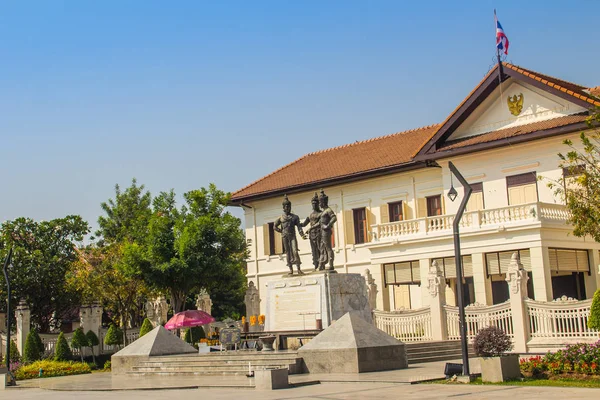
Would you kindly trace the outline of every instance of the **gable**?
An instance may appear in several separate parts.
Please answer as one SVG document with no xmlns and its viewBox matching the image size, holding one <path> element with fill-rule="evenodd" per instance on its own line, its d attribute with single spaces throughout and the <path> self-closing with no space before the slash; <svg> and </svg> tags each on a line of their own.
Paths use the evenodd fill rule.
<svg viewBox="0 0 600 400">
<path fill-rule="evenodd" d="M 517 79 L 511 78 L 495 88 L 489 96 L 448 136 L 447 141 L 451 141 L 481 134 L 494 132 L 499 130 L 521 126 L 585 112 L 586 108 Z M 516 116 L 511 113 L 509 105 L 509 97 L 513 100 L 520 98 L 521 93 L 523 99 L 521 112 Z"/>
</svg>

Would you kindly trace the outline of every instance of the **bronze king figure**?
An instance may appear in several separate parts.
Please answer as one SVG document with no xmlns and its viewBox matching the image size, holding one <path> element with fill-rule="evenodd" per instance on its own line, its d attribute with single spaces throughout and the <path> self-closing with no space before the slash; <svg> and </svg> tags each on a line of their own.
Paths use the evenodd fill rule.
<svg viewBox="0 0 600 400">
<path fill-rule="evenodd" d="M 311 248 L 313 265 L 315 270 L 319 269 L 321 246 L 321 227 L 320 225 L 321 211 L 319 207 L 319 198 L 316 191 L 311 201 L 313 210 L 303 223 L 302 226 L 310 225 L 308 232 L 308 236 Z"/>
<path fill-rule="evenodd" d="M 319 197 L 319 204 L 321 208 L 320 223 L 319 223 L 321 230 L 321 242 L 320 251 L 319 270 L 334 271 L 334 252 L 332 248 L 332 228 L 337 220 L 336 214 L 328 205 L 328 197 L 321 189 Z M 325 267 L 328 263 L 328 268 Z"/>
<path fill-rule="evenodd" d="M 284 195 L 284 199 L 282 203 L 284 214 L 278 218 L 274 223 L 274 230 L 282 234 L 282 238 L 287 265 L 290 270 L 289 275 L 293 275 L 293 265 L 297 266 L 298 275 L 304 275 L 300 268 L 301 262 L 298 252 L 298 245 L 296 237 L 296 227 L 304 240 L 306 237 L 302 229 L 302 224 L 298 216 L 292 213 L 291 212 L 291 203 L 286 195 Z"/>
</svg>

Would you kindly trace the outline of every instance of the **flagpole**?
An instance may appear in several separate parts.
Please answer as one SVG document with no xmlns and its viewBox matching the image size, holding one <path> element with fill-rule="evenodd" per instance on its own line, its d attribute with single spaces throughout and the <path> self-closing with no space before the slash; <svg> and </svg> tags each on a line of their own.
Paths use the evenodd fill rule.
<svg viewBox="0 0 600 400">
<path fill-rule="evenodd" d="M 502 82 L 503 68 L 501 60 L 500 51 L 500 50 L 496 44 L 497 58 L 498 65 L 499 79 L 499 84 L 500 86 Z M 494 9 L 495 32 L 497 39 L 498 19 L 497 21 L 496 9 Z"/>
</svg>

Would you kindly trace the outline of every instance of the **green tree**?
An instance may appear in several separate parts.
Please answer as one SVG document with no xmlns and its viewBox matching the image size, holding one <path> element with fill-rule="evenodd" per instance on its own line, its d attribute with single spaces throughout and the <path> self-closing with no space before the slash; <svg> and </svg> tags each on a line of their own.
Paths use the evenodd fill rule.
<svg viewBox="0 0 600 400">
<path fill-rule="evenodd" d="M 68 361 L 72 359 L 72 353 L 63 332 L 61 332 L 58 337 L 55 347 L 55 351 L 54 358 L 55 361 Z"/>
<path fill-rule="evenodd" d="M 66 273 L 77 256 L 75 243 L 82 241 L 89 230 L 88 224 L 79 216 L 68 216 L 63 218 L 37 222 L 29 218 L 20 218 L 2 223 L 0 227 L 0 259 L 4 258 L 9 248 L 13 248 L 13 266 L 9 273 L 11 277 L 11 301 L 15 306 L 21 298 L 25 299 L 31 310 L 31 321 L 33 325 L 39 327 L 41 332 L 48 332 L 52 326 L 58 326 L 61 316 L 71 309 L 73 304 L 80 304 L 77 295 L 66 287 Z M 6 304 L 6 287 L 3 274 L 0 274 L 0 304 Z"/>
<path fill-rule="evenodd" d="M 148 318 L 145 318 L 140 329 L 139 336 L 140 337 L 141 337 L 153 330 L 154 328 L 151 322 Z"/>
<path fill-rule="evenodd" d="M 231 298 L 223 297 L 216 307 L 226 309 L 229 305 L 239 313 L 242 307 L 241 294 L 245 283 L 243 268 L 247 250 L 240 220 L 225 210 L 231 195 L 218 189 L 212 183 L 209 187 L 191 191 L 184 194 L 185 203 L 179 210 L 176 206 L 174 191 L 160 193 L 153 201 L 153 212 L 150 219 L 147 243 L 148 262 L 139 263 L 144 277 L 150 285 L 158 290 L 169 293 L 171 298 L 171 305 L 175 313 L 183 311 L 187 294 L 196 293 L 203 288 L 213 295 L 221 290 L 236 295 Z"/>
<path fill-rule="evenodd" d="M 104 338 L 104 344 L 114 346 L 119 346 L 123 344 L 123 332 L 116 325 L 112 324 L 111 324 Z"/>
<path fill-rule="evenodd" d="M 83 350 L 84 348 L 89 346 L 86 335 L 85 334 L 83 330 L 83 328 L 79 327 L 74 332 L 71 341 L 71 347 L 79 350 L 81 359 L 81 362 L 83 362 Z"/>
<path fill-rule="evenodd" d="M 573 235 L 580 237 L 590 235 L 595 241 L 600 242 L 600 132 L 596 130 L 591 130 L 580 133 L 580 143 L 576 145 L 568 139 L 562 142 L 570 148 L 566 153 L 559 153 L 560 162 L 559 166 L 567 172 L 569 176 L 560 181 L 551 181 L 548 185 L 555 190 L 556 194 L 564 200 L 571 214 L 570 221 L 573 225 Z M 597 109 L 587 120 L 589 127 L 594 128 L 600 126 L 600 109 Z"/>
<path fill-rule="evenodd" d="M 17 346 L 14 340 L 11 340 L 10 347 L 10 358 L 11 362 L 20 362 L 21 360 L 21 356 Z M 4 366 L 6 363 L 6 354 L 4 354 L 2 362 Z M 5 353 L 4 349 L 3 348 L 3 353 Z"/>
<path fill-rule="evenodd" d="M 198 326 L 199 327 L 194 327 L 187 329 L 184 335 L 184 341 L 193 345 L 194 344 L 198 343 L 201 339 L 206 337 L 204 331 L 202 327 Z"/>
<path fill-rule="evenodd" d="M 30 363 L 42 359 L 44 354 L 44 349 L 43 344 L 39 335 L 36 329 L 32 329 L 27 336 L 24 348 L 23 355 L 23 362 Z"/>
<path fill-rule="evenodd" d="M 591 309 L 590 316 L 587 323 L 590 329 L 594 329 L 600 331 L 600 288 L 594 293 Z"/>
<path fill-rule="evenodd" d="M 88 347 L 90 347 L 92 354 L 94 364 L 96 364 L 94 347 L 99 345 L 100 344 L 99 340 L 97 336 L 92 330 L 88 330 L 86 334 L 87 343 Z"/>
</svg>

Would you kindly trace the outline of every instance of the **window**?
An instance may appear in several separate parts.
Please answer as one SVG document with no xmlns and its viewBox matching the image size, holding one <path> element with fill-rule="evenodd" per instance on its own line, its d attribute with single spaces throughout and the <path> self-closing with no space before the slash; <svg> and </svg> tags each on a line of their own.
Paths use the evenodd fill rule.
<svg viewBox="0 0 600 400">
<path fill-rule="evenodd" d="M 587 250 L 565 249 L 549 248 L 549 252 L 550 270 L 554 272 L 585 272 L 590 273 L 589 259 Z"/>
<path fill-rule="evenodd" d="M 407 262 L 384 264 L 384 284 L 386 288 L 389 285 L 416 284 L 419 284 L 421 280 L 419 262 L 417 261 L 407 261 Z"/>
<path fill-rule="evenodd" d="M 352 210 L 353 214 L 354 228 L 354 235 L 355 243 L 359 244 L 367 242 L 367 227 L 366 210 L 363 206 L 363 208 L 355 209 Z"/>
<path fill-rule="evenodd" d="M 438 195 L 434 196 L 426 197 L 427 205 L 427 215 L 428 217 L 433 216 L 437 216 L 442 215 L 442 204 L 441 195 Z"/>
<path fill-rule="evenodd" d="M 438 266 L 443 273 L 446 279 L 448 279 L 457 277 L 456 265 L 455 261 L 455 257 L 448 257 L 444 258 L 439 258 L 431 260 L 437 262 Z M 470 255 L 464 255 L 461 257 L 462 259 L 463 277 L 473 277 L 472 256 Z"/>
<path fill-rule="evenodd" d="M 531 270 L 531 258 L 529 249 L 524 249 L 501 252 L 493 252 L 485 254 L 487 274 L 487 278 L 491 280 L 493 304 L 498 304 L 509 300 L 509 291 L 507 282 L 505 280 L 507 271 L 514 253 L 518 253 L 524 269 L 528 273 L 527 290 L 527 296 L 534 300 L 533 276 Z"/>
<path fill-rule="evenodd" d="M 468 212 L 479 211 L 484 209 L 483 183 L 479 182 L 480 183 L 475 183 L 471 184 L 472 190 L 471 196 L 468 202 L 466 210 Z"/>
<path fill-rule="evenodd" d="M 403 209 L 403 203 L 404 202 L 400 201 L 398 202 L 390 203 L 388 204 L 389 214 L 389 222 L 395 222 L 404 220 Z"/>
<path fill-rule="evenodd" d="M 273 222 L 263 225 L 264 254 L 267 256 L 282 254 L 283 252 L 283 242 L 282 237 L 280 232 L 275 231 Z"/>
<path fill-rule="evenodd" d="M 514 205 L 538 202 L 537 185 L 537 177 L 536 172 L 529 172 L 527 173 L 506 177 L 508 197 L 509 205 Z"/>
</svg>

